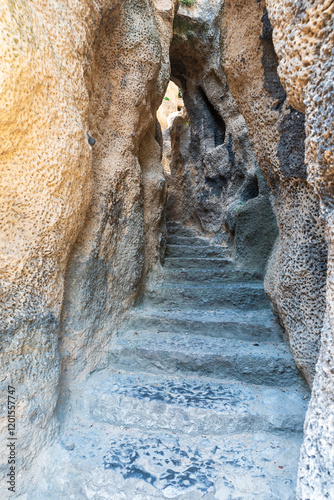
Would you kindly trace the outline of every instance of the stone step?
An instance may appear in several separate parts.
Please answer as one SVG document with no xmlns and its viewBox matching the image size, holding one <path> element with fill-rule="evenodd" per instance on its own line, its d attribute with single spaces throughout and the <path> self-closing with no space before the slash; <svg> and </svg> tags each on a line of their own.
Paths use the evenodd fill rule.
<svg viewBox="0 0 334 500">
<path fill-rule="evenodd" d="M 232 382 L 217 382 L 212 380 L 184 379 L 170 377 L 133 374 L 115 374 L 103 369 L 85 382 L 82 393 L 83 397 L 79 402 L 79 410 L 86 404 L 91 419 L 117 426 L 131 427 L 148 431 L 164 431 L 187 435 L 226 435 L 235 433 L 274 432 L 302 432 L 309 391 L 292 388 L 272 388 Z"/>
<path fill-rule="evenodd" d="M 283 336 L 283 331 L 273 313 L 269 310 L 249 311 L 232 310 L 214 311 L 181 310 L 177 309 L 163 310 L 149 308 L 143 309 L 137 308 L 128 320 L 126 327 L 129 330 L 145 330 L 149 332 L 182 333 L 205 335 L 213 337 L 224 338 L 233 338 L 241 340 L 263 340 L 279 342 Z"/>
<path fill-rule="evenodd" d="M 197 268 L 212 269 L 210 270 L 219 269 L 234 269 L 235 265 L 232 259 L 228 257 L 222 258 L 214 258 L 184 257 L 166 257 L 164 267 L 167 269 L 178 269 Z"/>
<path fill-rule="evenodd" d="M 198 268 L 188 268 L 186 269 L 169 269 L 164 273 L 163 280 L 166 283 L 184 283 L 186 284 L 190 282 L 203 283 L 218 283 L 221 285 L 228 282 L 238 282 L 243 281 L 247 282 L 252 281 L 264 282 L 258 272 L 234 268 L 218 269 L 214 268 L 210 269 Z"/>
<path fill-rule="evenodd" d="M 174 221 L 168 220 L 166 222 L 166 227 L 168 228 L 177 226 L 175 227 L 184 227 L 182 223 L 178 221 Z"/>
<path fill-rule="evenodd" d="M 169 433 L 140 432 L 132 429 L 116 429 L 106 424 L 94 425 L 94 421 L 81 419 L 68 428 L 62 445 L 54 445 L 46 460 L 41 464 L 48 481 L 40 481 L 34 485 L 33 495 L 28 497 L 37 500 L 89 499 L 136 500 L 161 500 L 165 499 L 190 500 L 227 500 L 231 499 L 264 500 L 294 500 L 301 441 L 300 433 L 283 436 L 261 432 L 220 437 L 200 436 L 176 436 Z"/>
<path fill-rule="evenodd" d="M 186 245 L 205 246 L 209 246 L 211 242 L 207 239 L 199 237 L 182 236 L 174 235 L 168 235 L 167 240 L 167 245 Z"/>
<path fill-rule="evenodd" d="M 223 247 L 215 246 L 206 246 L 184 245 L 175 245 L 167 244 L 165 253 L 166 257 L 185 257 L 208 258 L 217 258 L 228 257 L 230 254 L 230 250 Z"/>
<path fill-rule="evenodd" d="M 270 307 L 269 301 L 264 291 L 263 283 L 245 283 L 229 283 L 222 286 L 218 285 L 184 285 L 180 284 L 174 285 L 158 285 L 146 291 L 144 301 L 144 305 L 163 305 L 164 308 L 193 308 L 210 310 L 214 309 L 227 308 L 247 309 L 252 310 L 261 309 Z"/>
<path fill-rule="evenodd" d="M 197 232 L 195 228 L 189 227 L 185 227 L 177 224 L 173 224 L 167 223 L 167 233 L 168 237 L 173 235 L 178 236 L 193 237 L 197 237 Z"/>
<path fill-rule="evenodd" d="M 197 375 L 214 377 L 218 379 L 234 379 L 253 384 L 262 384 L 270 386 L 289 386 L 299 383 L 301 379 L 290 350 L 285 343 L 254 342 L 231 339 L 220 339 L 194 335 L 138 332 L 139 333 L 112 339 L 107 356 L 109 365 L 116 369 L 136 371 L 151 373 L 186 374 L 196 373 Z"/>
</svg>

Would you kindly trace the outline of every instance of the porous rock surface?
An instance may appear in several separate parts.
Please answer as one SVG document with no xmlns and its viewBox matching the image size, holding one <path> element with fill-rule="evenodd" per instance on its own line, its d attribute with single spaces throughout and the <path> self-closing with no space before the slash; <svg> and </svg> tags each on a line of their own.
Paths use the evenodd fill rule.
<svg viewBox="0 0 334 500">
<path fill-rule="evenodd" d="M 312 397 L 305 423 L 305 435 L 300 462 L 297 498 L 321 499 L 334 497 L 334 483 L 333 479 L 334 459 L 333 447 L 334 431 L 333 419 L 334 409 L 334 356 L 333 337 L 334 333 L 333 288 L 333 182 L 334 151 L 333 144 L 333 50 L 334 4 L 330 1 L 319 2 L 304 0 L 296 3 L 284 0 L 277 2 L 267 0 L 268 10 L 274 29 L 273 37 L 279 60 L 279 75 L 285 87 L 290 101 L 295 108 L 305 112 L 306 137 L 305 146 L 305 157 L 308 179 L 321 200 L 322 216 L 325 222 L 328 247 L 328 271 L 326 297 L 327 301 L 326 316 L 322 332 L 320 354 L 313 386 Z"/>
<path fill-rule="evenodd" d="M 56 437 L 56 422 L 54 415 L 59 389 L 65 398 L 74 377 L 93 369 L 103 362 L 104 346 L 116 320 L 137 294 L 148 269 L 156 262 L 160 249 L 159 233 L 165 194 L 165 182 L 160 161 L 160 149 L 155 139 L 155 115 L 169 81 L 169 48 L 176 2 L 167 0 L 137 1 L 84 0 L 67 2 L 55 0 L 49 2 L 0 0 L 0 42 L 1 210 L 1 401 L 7 397 L 7 383 L 16 387 L 18 436 L 17 453 L 20 463 L 17 488 L 24 489 L 23 472 L 28 469 L 34 457 Z M 7 469 L 6 420 L 2 413 L 1 426 L 1 473 Z"/>
<path fill-rule="evenodd" d="M 167 206 L 168 217 L 197 228 L 199 233 L 208 235 L 215 243 L 234 248 L 234 259 L 244 266 L 263 271 L 277 234 L 276 222 L 269 199 L 267 184 L 257 164 L 245 122 L 229 90 L 222 68 L 223 50 L 222 37 L 223 1 L 207 2 L 197 1 L 191 8 L 183 7 L 179 9 L 174 22 L 174 35 L 170 50 L 171 64 L 171 78 L 181 87 L 187 115 L 175 115 L 170 127 L 164 133 L 164 148 L 171 151 L 169 162 L 170 173 Z"/>
<path fill-rule="evenodd" d="M 320 203 L 312 185 L 308 181 L 304 158 L 305 118 L 301 110 L 292 107 L 280 82 L 277 72 L 278 61 L 272 41 L 272 29 L 264 1 L 226 1 L 224 14 L 225 37 L 223 66 L 230 89 L 247 124 L 258 162 L 271 188 L 279 230 L 279 237 L 267 269 L 266 290 L 273 303 L 287 334 L 296 362 L 311 385 L 319 352 L 321 331 L 324 319 L 327 252 L 324 223 L 320 215 Z"/>
<path fill-rule="evenodd" d="M 124 477 L 116 469 L 129 467 L 136 447 L 141 452 L 130 473 L 129 495 L 158 497 L 168 482 L 167 495 L 176 495 L 193 484 L 192 471 L 184 470 L 181 457 L 194 458 L 197 485 L 190 498 L 221 498 L 246 495 L 254 484 L 263 487 L 263 478 L 274 478 L 267 489 L 269 498 L 290 498 L 293 493 L 300 438 L 284 442 L 258 434 L 250 441 L 239 435 L 232 443 L 221 440 L 219 457 L 211 439 L 201 444 L 203 453 L 198 457 L 197 441 L 132 437 L 101 426 L 101 432 L 91 430 L 94 422 L 67 421 L 78 393 L 72 386 L 116 359 L 107 347 L 124 314 L 141 293 L 149 270 L 156 268 L 165 244 L 166 183 L 160 160 L 161 133 L 154 119 L 169 80 L 169 51 L 177 0 L 74 0 L 68 1 L 0 0 L 0 41 L 1 210 L 0 245 L 1 287 L 1 402 L 5 402 L 8 384 L 16 386 L 19 461 L 17 487 L 22 499 L 35 498 L 37 476 L 43 500 L 48 498 L 50 474 L 41 479 L 43 461 L 53 475 L 55 498 L 77 498 L 84 488 L 84 498 L 123 497 Z M 247 306 L 257 300 L 256 318 L 266 298 L 258 286 L 238 286 L 225 270 L 224 250 L 233 243 L 234 256 L 246 266 L 232 270 L 238 281 L 264 266 L 256 259 L 260 252 L 244 252 L 254 241 L 254 216 L 266 213 L 262 227 L 275 227 L 268 191 L 255 160 L 269 183 L 280 235 L 267 268 L 265 288 L 286 331 L 296 363 L 311 385 L 323 337 L 307 418 L 299 471 L 298 498 L 311 499 L 334 498 L 333 416 L 334 412 L 333 283 L 333 108 L 333 5 L 332 1 L 252 0 L 197 0 L 191 8 L 180 7 L 171 48 L 172 77 L 182 89 L 190 120 L 178 117 L 169 132 L 173 150 L 171 169 L 177 182 L 171 185 L 170 212 L 176 219 L 193 225 L 209 238 L 219 246 L 196 245 L 197 258 L 191 257 L 184 247 L 175 250 L 170 240 L 169 263 L 175 296 L 170 288 L 146 293 L 153 306 L 165 299 L 171 308 L 182 298 L 202 306 L 201 314 L 150 315 L 149 324 L 172 324 L 173 329 L 190 327 L 217 333 L 221 323 L 230 335 L 253 335 L 254 315 L 247 315 Z M 186 342 L 171 336 L 161 358 L 150 354 L 153 370 L 172 358 L 190 370 L 202 356 L 209 355 L 208 367 L 217 375 L 217 342 L 202 340 L 192 352 Z M 278 379 L 276 357 L 284 360 L 284 371 L 298 379 L 293 362 L 284 348 L 263 351 L 262 363 L 245 372 L 251 384 L 257 367 L 273 382 Z M 207 409 L 191 383 L 178 385 L 173 380 L 166 385 L 177 393 L 180 414 L 194 420 Z M 229 306 L 244 303 L 241 325 L 230 317 L 211 316 L 207 309 L 219 301 Z M 144 451 L 150 446 L 158 451 L 149 455 L 160 492 L 153 491 L 149 475 L 141 476 L 147 489 L 137 491 L 139 468 L 148 462 Z M 204 285 L 179 287 L 188 264 L 187 278 L 205 282 L 216 276 L 230 284 L 210 292 Z M 1 474 L 7 472 L 7 431 L 6 406 L 1 404 Z M 90 487 L 84 482 L 97 458 L 113 473 L 108 485 L 105 473 L 96 472 Z M 172 477 L 166 477 L 157 460 L 164 448 L 167 459 L 176 462 Z M 94 431 L 97 443 L 112 434 L 111 450 L 90 451 Z M 70 441 L 59 442 L 47 452 L 57 436 L 59 420 L 68 428 Z M 292 460 L 278 481 L 273 462 L 280 448 L 280 461 Z M 130 390 L 129 409 L 133 397 L 144 394 L 129 378 L 121 383 Z M 196 409 L 187 416 L 182 409 L 185 388 Z M 145 381 L 148 399 L 161 395 L 150 379 Z M 150 352 L 151 337 L 142 337 L 145 344 L 132 352 Z M 211 392 L 236 396 L 235 388 L 228 391 L 216 384 Z M 253 466 L 258 451 L 264 456 L 263 468 Z M 212 493 L 212 468 L 221 474 Z M 234 351 L 228 350 L 225 358 L 234 368 Z M 247 458 L 241 477 L 229 465 L 242 466 Z M 76 448 L 77 467 L 68 455 Z M 116 348 L 128 356 L 131 345 Z M 326 285 L 327 243 L 329 248 L 327 290 Z M 40 461 L 36 469 L 30 469 L 36 455 Z M 224 476 L 224 466 L 230 470 L 230 483 Z M 123 398 L 122 389 L 114 390 L 114 397 Z M 260 337 L 267 327 L 256 324 Z M 161 398 L 170 404 L 170 392 Z M 243 439 L 249 454 L 239 447 Z M 241 348 L 237 355 L 248 362 Z M 204 270 L 209 258 L 213 267 Z M 247 463 L 255 474 L 247 474 Z"/>
</svg>

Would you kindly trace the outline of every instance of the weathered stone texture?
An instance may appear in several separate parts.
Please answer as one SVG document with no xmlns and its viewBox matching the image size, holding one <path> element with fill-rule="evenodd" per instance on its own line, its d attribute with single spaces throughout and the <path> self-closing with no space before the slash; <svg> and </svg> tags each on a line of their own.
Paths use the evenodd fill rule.
<svg viewBox="0 0 334 500">
<path fill-rule="evenodd" d="M 34 492 L 32 462 L 56 439 L 58 422 L 72 403 L 71 384 L 106 365 L 107 345 L 127 310 L 140 295 L 150 270 L 157 267 L 165 246 L 166 181 L 161 163 L 161 133 L 155 117 L 168 83 L 170 56 L 172 77 L 182 89 L 189 118 L 177 116 L 168 132 L 171 144 L 169 215 L 210 238 L 219 248 L 233 246 L 235 262 L 262 272 L 272 246 L 276 222 L 269 201 L 273 203 L 280 233 L 267 268 L 265 288 L 285 328 L 296 363 L 311 386 L 322 341 L 306 423 L 299 474 L 298 498 L 315 500 L 334 497 L 333 469 L 334 411 L 334 305 L 333 78 L 334 6 L 332 0 L 197 0 L 190 9 L 181 6 L 172 30 L 178 0 L 0 0 L 0 194 L 1 198 L 0 257 L 1 402 L 5 400 L 8 383 L 17 388 L 17 452 L 20 462 L 19 492 L 26 488 L 25 473 Z M 6 472 L 7 452 L 6 406 L 1 404 L 1 444 L 0 473 Z M 325 232 L 329 249 L 326 293 L 327 248 Z M 270 196 L 262 172 L 272 190 Z"/>
<path fill-rule="evenodd" d="M 137 296 L 148 269 L 156 262 L 159 252 L 159 244 L 163 231 L 161 218 L 164 206 L 165 184 L 160 158 L 160 149 L 155 140 L 155 114 L 163 96 L 169 77 L 169 63 L 168 50 L 172 32 L 173 11 L 170 3 L 165 4 L 170 8 L 153 13 L 148 2 L 141 3 L 128 1 L 114 9 L 104 16 L 93 49 L 94 56 L 91 64 L 89 125 L 91 132 L 96 141 L 93 152 L 94 195 L 86 219 L 85 225 L 74 247 L 68 267 L 62 323 L 62 349 L 67 370 L 72 367 L 76 373 L 90 369 L 101 362 L 101 357 L 113 329 L 121 314 Z"/>
<path fill-rule="evenodd" d="M 73 377 L 94 369 L 102 362 L 104 347 L 116 324 L 116 316 L 126 309 L 138 293 L 148 270 L 158 260 L 165 192 L 165 182 L 160 161 L 160 150 L 155 140 L 155 115 L 169 81 L 169 48 L 176 2 L 168 0 L 134 1 L 85 0 L 65 2 L 18 1 L 0 0 L 0 44 L 1 74 L 0 83 L 1 171 L 1 316 L 2 341 L 1 364 L 1 398 L 5 396 L 7 383 L 17 387 L 20 471 L 29 466 L 30 462 L 54 437 L 56 430 L 54 414 L 59 388 L 60 363 L 62 367 L 61 391 L 65 394 Z M 92 153 L 87 132 L 96 140 Z"/>
<path fill-rule="evenodd" d="M 286 89 L 290 101 L 297 109 L 305 110 L 306 126 L 305 158 L 309 181 L 320 196 L 323 216 L 326 224 L 326 233 L 328 245 L 327 310 L 323 328 L 320 354 L 312 394 L 312 398 L 306 418 L 304 443 L 302 448 L 299 475 L 298 497 L 314 499 L 330 498 L 334 497 L 334 483 L 333 479 L 334 461 L 333 447 L 334 431 L 333 419 L 334 411 L 334 368 L 333 334 L 334 330 L 333 249 L 333 177 L 334 171 L 333 124 L 333 76 L 334 6 L 332 1 L 317 2 L 304 0 L 297 3 L 283 0 L 279 3 L 267 0 L 268 10 L 274 29 L 274 43 L 280 61 L 279 74 Z"/>
<path fill-rule="evenodd" d="M 283 323 L 298 366 L 311 384 L 319 351 L 320 337 L 325 307 L 326 255 L 327 251 L 324 236 L 324 225 L 320 217 L 319 201 L 311 186 L 306 180 L 306 169 L 304 161 L 304 115 L 290 106 L 277 73 L 278 62 L 272 40 L 272 30 L 264 2 L 236 2 L 227 0 L 225 4 L 225 49 L 224 70 L 232 93 L 246 121 L 253 143 L 258 162 L 272 189 L 280 236 L 266 276 L 266 289 Z"/>
<path fill-rule="evenodd" d="M 1 258 L 1 400 L 6 397 L 7 383 L 16 386 L 18 409 L 18 451 L 22 469 L 27 466 L 32 455 L 38 454 L 43 445 L 47 445 L 55 430 L 52 418 L 57 398 L 59 371 L 59 349 L 58 345 L 59 317 L 62 306 L 65 268 L 70 249 L 83 223 L 92 190 L 91 167 L 91 149 L 87 140 L 88 95 L 84 70 L 88 62 L 87 47 L 93 35 L 93 27 L 97 21 L 98 12 L 85 1 L 67 7 L 65 18 L 61 3 L 17 2 L 1 0 L 0 5 L 0 49 L 1 71 L 0 85 L 1 169 L 1 232 L 0 236 Z M 1 457 L 1 466 L 6 463 Z"/>
<path fill-rule="evenodd" d="M 199 232 L 210 236 L 213 242 L 233 248 L 236 262 L 262 272 L 276 236 L 276 222 L 268 198 L 268 187 L 257 164 L 245 122 L 230 92 L 222 69 L 223 51 L 222 36 L 223 2 L 218 1 L 210 3 L 197 1 L 193 7 L 179 9 L 174 24 L 174 35 L 170 51 L 172 77 L 182 89 L 187 116 L 175 116 L 172 126 L 164 133 L 165 145 L 171 149 L 169 189 L 167 213 L 169 218 L 196 227 Z"/>
</svg>

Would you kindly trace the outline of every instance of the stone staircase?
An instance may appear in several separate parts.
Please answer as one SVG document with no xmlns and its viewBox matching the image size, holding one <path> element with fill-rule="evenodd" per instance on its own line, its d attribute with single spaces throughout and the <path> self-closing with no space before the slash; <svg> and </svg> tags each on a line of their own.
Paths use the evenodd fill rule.
<svg viewBox="0 0 334 500">
<path fill-rule="evenodd" d="M 69 429 L 52 476 L 59 479 L 42 499 L 65 498 L 99 500 L 199 499 L 212 500 L 246 499 L 282 500 L 295 498 L 295 485 L 304 418 L 309 392 L 298 371 L 263 289 L 263 284 L 255 273 L 237 268 L 225 249 L 210 245 L 208 241 L 197 236 L 194 230 L 170 222 L 163 278 L 147 290 L 142 304 L 133 311 L 125 329 L 112 342 L 108 355 L 110 368 L 92 374 L 90 378 L 78 391 L 74 405 L 75 423 Z M 70 477 L 61 479 L 64 468 L 71 471 Z"/>
</svg>

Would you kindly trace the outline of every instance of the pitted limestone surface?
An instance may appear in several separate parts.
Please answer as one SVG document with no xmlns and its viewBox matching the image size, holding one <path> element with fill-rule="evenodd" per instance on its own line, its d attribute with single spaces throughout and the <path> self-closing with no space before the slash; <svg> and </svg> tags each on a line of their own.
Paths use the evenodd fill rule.
<svg viewBox="0 0 334 500">
<path fill-rule="evenodd" d="M 25 491 L 25 481 L 31 481 L 30 467 L 36 457 L 57 438 L 57 423 L 54 417 L 59 392 L 65 397 L 75 379 L 103 364 L 103 353 L 111 332 L 103 326 L 115 325 L 132 302 L 149 268 L 158 260 L 165 192 L 165 186 L 159 146 L 155 140 L 155 117 L 169 80 L 169 49 L 177 0 L 76 0 L 72 1 L 0 0 L 0 172 L 0 326 L 1 336 L 0 359 L 0 394 L 5 397 L 8 384 L 18 387 L 18 452 L 21 478 L 17 483 L 17 490 Z M 7 429 L 5 423 L 4 403 L 1 398 L 0 439 L 0 476 L 4 481 L 7 471 Z M 6 484 L 1 482 L 1 496 L 6 495 Z M 93 146 L 88 136 L 97 140 Z"/>
<path fill-rule="evenodd" d="M 265 289 L 276 309 L 287 335 L 296 362 L 311 386 L 319 353 L 320 337 L 324 319 L 327 259 L 327 245 L 325 239 L 325 224 L 320 212 L 320 201 L 311 178 L 319 177 L 318 158 L 314 150 L 319 148 L 319 155 L 325 156 L 324 137 L 328 143 L 326 166 L 328 176 L 332 168 L 330 149 L 332 137 L 329 124 L 333 114 L 323 99 L 323 85 L 330 79 L 331 57 L 327 59 L 327 68 L 323 70 L 319 52 L 333 46 L 328 36 L 334 4 L 330 1 L 301 0 L 297 2 L 289 0 L 245 0 L 241 2 L 224 0 L 224 17 L 225 39 L 222 58 L 224 71 L 230 90 L 246 122 L 259 166 L 266 177 L 272 190 L 275 212 L 279 229 L 279 238 L 267 267 Z M 296 102 L 303 92 L 310 108 L 304 116 L 303 102 Z M 310 134 L 310 126 L 313 131 L 312 140 L 304 137 Z M 323 28 L 317 33 L 317 26 L 323 23 Z M 284 89 L 278 77 L 283 77 Z M 332 186 L 325 175 L 327 186 Z M 306 169 L 310 174 L 306 180 Z"/>
<path fill-rule="evenodd" d="M 278 72 L 290 102 L 296 109 L 305 112 L 305 161 L 309 182 L 320 197 L 322 218 L 326 225 L 325 231 L 328 248 L 328 266 L 326 244 L 319 245 L 319 230 L 317 236 L 318 246 L 310 245 L 310 237 L 299 251 L 298 256 L 309 247 L 313 251 L 308 253 L 312 271 L 307 276 L 308 293 L 303 300 L 308 315 L 304 314 L 303 324 L 311 324 L 312 344 L 307 352 L 308 358 L 318 362 L 312 390 L 312 399 L 306 419 L 305 438 L 301 454 L 297 499 L 311 498 L 316 499 L 334 498 L 333 409 L 334 376 L 333 365 L 334 352 L 333 345 L 334 318 L 333 261 L 333 205 L 334 142 L 333 127 L 334 122 L 333 103 L 333 44 L 334 4 L 332 0 L 301 0 L 297 2 L 267 0 L 268 12 L 273 25 L 273 39 L 279 60 Z M 319 337 L 321 330 L 321 347 L 319 357 L 311 357 L 315 338 Z M 300 274 L 299 259 L 291 259 L 296 261 L 297 270 Z M 303 353 L 299 349 L 296 353 L 299 359 Z M 327 314 L 323 322 L 325 309 Z M 305 298 L 310 298 L 307 304 Z"/>
<path fill-rule="evenodd" d="M 143 302 L 134 310 L 117 338 L 111 340 L 107 354 L 109 368 L 94 372 L 85 382 L 79 383 L 70 395 L 72 419 L 64 422 L 64 442 L 42 458 L 41 466 L 48 480 L 41 484 L 36 500 L 85 499 L 141 500 L 173 498 L 179 500 L 256 500 L 294 500 L 298 458 L 305 412 L 309 396 L 308 386 L 302 379 L 267 301 L 258 301 L 257 293 L 263 286 L 256 277 L 247 274 L 247 282 L 243 283 L 232 258 L 220 257 L 221 262 L 228 262 L 229 280 L 224 287 L 231 296 L 244 287 L 248 290 L 248 297 L 242 308 L 232 308 L 218 292 L 224 289 L 223 274 L 226 269 L 221 267 L 219 279 L 213 274 L 205 282 L 205 289 L 218 295 L 210 310 L 199 298 L 204 288 L 192 275 L 189 286 L 186 273 L 183 283 L 175 284 L 175 270 L 184 265 L 185 257 L 167 257 L 165 268 L 157 283 L 149 287 Z M 197 248 L 206 248 L 211 245 L 198 245 L 194 234 L 188 236 L 193 239 L 188 251 L 190 267 L 184 267 L 185 272 L 212 272 L 216 260 L 196 257 Z M 185 297 L 186 308 L 171 306 L 169 296 L 177 296 L 176 286 L 198 289 L 190 305 Z M 173 224 L 173 244 L 183 246 L 186 229 Z M 192 267 L 193 263 L 202 260 L 202 268 Z M 174 258 L 175 266 L 172 270 L 167 263 Z M 161 295 L 161 287 L 169 290 L 166 296 Z M 233 282 L 233 268 L 237 279 Z"/>
</svg>

